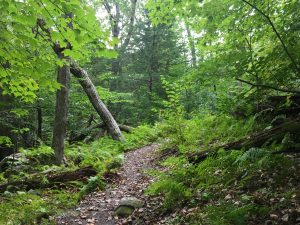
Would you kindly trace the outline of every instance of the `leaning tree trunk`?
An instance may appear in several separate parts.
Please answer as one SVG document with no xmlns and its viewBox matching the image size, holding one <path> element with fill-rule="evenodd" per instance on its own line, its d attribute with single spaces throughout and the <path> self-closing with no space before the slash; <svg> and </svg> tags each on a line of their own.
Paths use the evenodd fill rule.
<svg viewBox="0 0 300 225">
<path fill-rule="evenodd" d="M 53 132 L 52 148 L 54 149 L 55 153 L 55 163 L 59 165 L 63 163 L 64 159 L 64 139 L 66 134 L 66 130 L 68 117 L 68 100 L 69 96 L 70 76 L 70 68 L 68 65 L 64 65 L 64 66 L 58 69 L 57 79 L 58 83 L 62 85 L 60 89 L 56 92 L 56 103 L 55 116 Z"/>
<path fill-rule="evenodd" d="M 105 105 L 101 100 L 94 85 L 88 75 L 87 72 L 74 63 L 72 63 L 71 66 L 70 70 L 73 75 L 77 78 L 78 78 L 81 85 L 88 96 L 89 99 L 95 109 L 107 127 L 109 131 L 110 134 L 114 140 L 122 141 L 126 140 L 125 139 L 121 132 L 117 123 Z"/>
</svg>

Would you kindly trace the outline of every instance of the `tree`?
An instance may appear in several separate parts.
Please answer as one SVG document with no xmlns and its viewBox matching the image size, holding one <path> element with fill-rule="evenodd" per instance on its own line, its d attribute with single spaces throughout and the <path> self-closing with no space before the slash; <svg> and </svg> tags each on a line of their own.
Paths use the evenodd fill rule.
<svg viewBox="0 0 300 225">
<path fill-rule="evenodd" d="M 126 1 L 113 0 L 111 3 L 107 0 L 103 2 L 104 7 L 108 14 L 111 28 L 111 34 L 114 39 L 119 39 L 121 43 L 118 47 L 116 44 L 114 48 L 119 54 L 117 58 L 112 60 L 111 70 L 114 76 L 119 76 L 122 70 L 120 62 L 121 64 L 122 55 L 126 49 L 130 41 L 133 32 L 134 26 L 135 16 L 136 14 L 137 0 L 130 0 L 130 4 Z M 117 88 L 112 86 L 115 85 L 112 85 L 110 89 L 113 90 Z M 121 38 L 121 32 L 122 31 L 123 35 Z M 131 5 L 128 9 L 127 5 Z M 113 7 L 115 12 L 113 14 Z M 128 11 L 130 14 L 126 15 Z"/>
<path fill-rule="evenodd" d="M 63 111 L 57 110 L 56 114 L 58 119 L 54 133 L 64 133 L 64 128 L 58 129 L 59 125 L 66 124 L 68 91 L 67 90 L 69 78 L 69 68 L 71 61 L 79 61 L 87 62 L 92 54 L 99 56 L 110 57 L 112 54 L 106 48 L 106 44 L 111 44 L 108 38 L 101 29 L 95 16 L 95 13 L 89 4 L 78 1 L 54 1 L 50 0 L 32 1 L 25 1 L 21 2 L 12 0 L 1 3 L 1 10 L 3 13 L 3 20 L 1 24 L 5 32 L 0 35 L 3 41 L 12 45 L 1 45 L 3 52 L 1 52 L 0 61 L 1 65 L 0 72 L 1 89 L 3 95 L 10 95 L 19 98 L 23 101 L 33 103 L 36 98 L 36 90 L 46 88 L 52 90 L 59 89 L 57 106 L 64 106 Z M 52 74 L 55 65 L 59 65 L 59 77 L 58 82 L 54 82 Z M 53 140 L 53 146 L 60 145 L 60 150 L 62 145 L 63 135 L 58 140 Z M 118 132 L 121 141 L 123 137 L 119 129 Z M 106 121 L 108 127 L 111 125 L 112 121 Z M 66 16 L 69 12 L 72 12 L 72 17 Z M 72 22 L 72 27 L 68 26 Z"/>
<path fill-rule="evenodd" d="M 298 70 L 300 57 L 294 49 L 299 49 L 299 43 L 295 40 L 300 37 L 297 28 L 299 12 L 295 9 L 299 7 L 299 2 L 293 1 L 288 3 L 278 0 L 269 2 L 245 1 L 234 1 L 230 0 L 222 1 L 206 1 L 200 2 L 195 0 L 181 1 L 170 1 L 162 2 L 154 1 L 149 1 L 147 5 L 150 12 L 149 14 L 155 24 L 161 22 L 169 24 L 176 16 L 190 23 L 190 29 L 195 34 L 193 39 L 197 41 L 197 58 L 201 59 L 197 73 L 187 73 L 186 79 L 201 82 L 194 82 L 192 89 L 203 94 L 207 91 L 211 95 L 215 93 L 212 101 L 215 106 L 222 104 L 222 108 L 231 111 L 235 110 L 235 106 L 248 102 L 255 110 L 259 110 L 262 101 L 269 95 L 288 93 L 299 93 Z M 223 88 L 225 83 L 230 84 L 230 94 L 224 95 Z M 203 102 L 209 102 L 203 99 Z"/>
</svg>

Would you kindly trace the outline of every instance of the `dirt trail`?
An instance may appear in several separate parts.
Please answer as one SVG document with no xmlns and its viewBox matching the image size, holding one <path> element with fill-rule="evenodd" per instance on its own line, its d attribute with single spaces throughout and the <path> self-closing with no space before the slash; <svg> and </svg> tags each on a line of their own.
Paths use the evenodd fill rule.
<svg viewBox="0 0 300 225">
<path fill-rule="evenodd" d="M 157 143 L 126 153 L 125 156 L 124 164 L 118 173 L 119 175 L 113 183 L 108 185 L 106 190 L 102 192 L 94 192 L 89 195 L 80 203 L 75 211 L 68 212 L 64 215 L 62 215 L 56 219 L 57 224 L 81 225 L 79 224 L 88 225 L 108 225 L 131 224 L 153 224 L 153 220 L 149 223 L 148 213 L 144 213 L 153 210 L 154 204 L 158 205 L 154 198 L 153 201 L 149 201 L 149 197 L 144 195 L 144 191 L 153 180 L 143 172 L 148 169 L 155 168 L 155 166 L 152 162 L 155 157 L 155 151 L 158 147 Z M 135 197 L 145 201 L 145 207 L 137 210 L 136 210 L 132 216 L 126 219 L 121 219 L 114 216 L 114 210 L 118 204 L 118 202 L 124 197 Z"/>
</svg>

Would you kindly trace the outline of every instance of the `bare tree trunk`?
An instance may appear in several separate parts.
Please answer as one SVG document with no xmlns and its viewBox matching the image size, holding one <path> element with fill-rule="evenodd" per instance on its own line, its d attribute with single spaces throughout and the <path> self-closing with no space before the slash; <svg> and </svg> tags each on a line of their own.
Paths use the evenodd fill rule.
<svg viewBox="0 0 300 225">
<path fill-rule="evenodd" d="M 192 35 L 190 29 L 189 25 L 187 21 L 185 21 L 186 29 L 188 37 L 189 44 L 192 58 L 192 66 L 195 68 L 197 65 L 196 51 L 195 47 L 195 43 L 194 43 Z"/>
<path fill-rule="evenodd" d="M 43 123 L 42 118 L 42 109 L 39 103 L 37 105 L 37 110 L 36 108 L 37 112 L 37 136 L 41 141 L 42 139 L 42 121 Z"/>
<path fill-rule="evenodd" d="M 136 10 L 137 0 L 131 0 L 131 12 L 130 21 L 128 27 L 128 32 L 126 37 L 121 47 L 120 52 L 123 53 L 126 49 L 127 48 L 131 38 L 134 28 L 134 23 L 136 12 Z"/>
<path fill-rule="evenodd" d="M 117 58 L 112 60 L 111 66 L 111 70 L 114 76 L 117 77 L 121 75 L 122 71 L 122 67 L 121 63 L 122 59 L 122 55 L 126 50 L 130 41 L 134 28 L 134 23 L 135 19 L 136 11 L 137 0 L 130 0 L 131 4 L 130 15 L 128 23 L 128 31 L 125 37 L 124 41 L 120 47 L 116 46 L 115 46 L 114 50 L 118 52 L 119 54 Z M 120 37 L 120 33 L 122 25 L 119 24 L 122 22 L 122 17 L 119 4 L 117 1 L 113 1 L 113 6 L 109 4 L 108 0 L 104 0 L 103 4 L 109 16 L 111 27 L 111 31 L 112 35 L 114 38 L 118 38 L 123 39 L 123 37 Z M 110 83 L 110 91 L 114 91 L 119 89 L 120 88 L 120 84 L 118 79 L 116 80 L 111 80 Z M 112 11 L 112 7 L 116 8 L 115 9 L 114 12 Z"/>
<path fill-rule="evenodd" d="M 114 140 L 122 141 L 126 140 L 125 139 L 120 130 L 118 125 L 113 117 L 110 112 L 105 105 L 101 100 L 94 85 L 88 75 L 87 72 L 74 63 L 72 63 L 70 69 L 72 74 L 77 78 L 78 78 L 81 85 L 88 96 L 89 99 L 95 109 L 105 124 L 108 128 L 110 134 Z"/>
<path fill-rule="evenodd" d="M 124 141 L 125 139 L 120 130 L 115 120 L 105 105 L 101 100 L 97 92 L 95 87 L 89 77 L 85 70 L 84 70 L 72 62 L 71 66 L 64 66 L 64 70 L 61 71 L 64 76 L 64 80 L 58 75 L 58 80 L 62 85 L 66 84 L 61 90 L 57 92 L 57 100 L 56 107 L 55 124 L 53 138 L 53 143 L 52 145 L 55 150 L 55 155 L 59 162 L 60 157 L 63 158 L 64 146 L 63 139 L 64 135 L 65 137 L 66 127 L 62 127 L 67 124 L 67 113 L 68 107 L 66 106 L 68 102 L 70 74 L 70 71 L 76 77 L 78 78 L 81 85 L 85 91 L 93 106 L 106 125 L 113 139 L 120 141 Z M 39 27 L 50 36 L 50 30 L 45 28 L 45 23 L 41 18 L 38 22 Z M 60 57 L 61 53 L 59 47 L 55 45 L 53 47 L 54 52 Z M 63 109 L 59 108 L 61 102 Z M 60 123 L 63 126 L 58 127 Z M 60 93 L 62 89 L 64 92 Z M 72 13 L 68 16 L 71 17 Z M 63 117 L 65 118 L 58 118 Z M 57 135 L 60 134 L 60 136 Z"/>
<path fill-rule="evenodd" d="M 70 76 L 70 68 L 68 65 L 64 65 L 64 66 L 58 69 L 57 79 L 58 83 L 62 85 L 62 86 L 56 93 L 56 103 L 55 116 L 53 132 L 52 148 L 54 149 L 55 153 L 55 164 L 59 165 L 63 163 L 64 159 L 64 139 L 66 135 L 66 131 L 68 116 L 68 100 L 69 96 Z"/>
</svg>

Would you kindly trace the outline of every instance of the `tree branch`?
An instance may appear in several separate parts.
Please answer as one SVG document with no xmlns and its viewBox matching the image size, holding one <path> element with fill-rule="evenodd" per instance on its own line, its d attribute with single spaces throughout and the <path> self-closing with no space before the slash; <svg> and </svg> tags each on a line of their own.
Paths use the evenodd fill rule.
<svg viewBox="0 0 300 225">
<path fill-rule="evenodd" d="M 255 84 L 245 80 L 239 79 L 241 78 L 236 78 L 236 80 L 241 82 L 244 83 L 248 84 L 255 87 L 264 87 L 262 88 L 272 89 L 277 91 L 289 93 L 293 93 L 300 94 L 300 91 L 292 90 L 283 89 L 279 88 L 264 84 Z"/>
<path fill-rule="evenodd" d="M 264 13 L 263 11 L 258 8 L 253 4 L 249 2 L 246 0 L 241 0 L 245 3 L 250 6 L 263 16 L 267 21 L 272 28 L 273 32 L 275 33 L 281 44 L 285 52 L 291 61 L 294 67 L 294 68 L 300 77 L 300 69 L 296 61 L 292 56 L 289 51 L 281 36 L 275 27 L 274 23 L 272 21 L 269 16 Z"/>
</svg>

